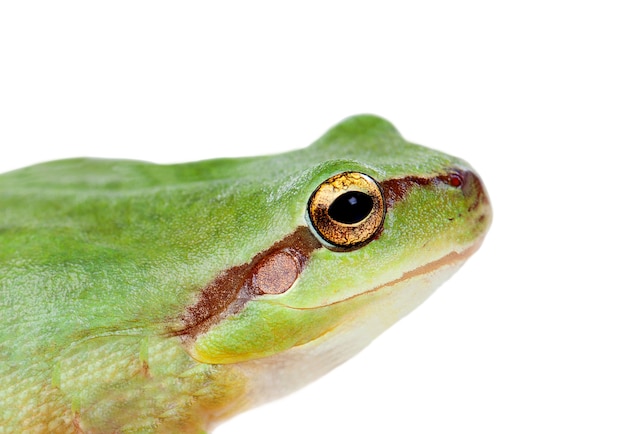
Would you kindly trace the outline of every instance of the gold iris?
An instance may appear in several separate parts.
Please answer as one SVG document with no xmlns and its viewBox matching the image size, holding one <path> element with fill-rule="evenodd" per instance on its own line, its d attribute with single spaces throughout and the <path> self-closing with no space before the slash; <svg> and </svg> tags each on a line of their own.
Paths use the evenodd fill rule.
<svg viewBox="0 0 626 434">
<path fill-rule="evenodd" d="M 307 216 L 310 227 L 324 245 L 329 249 L 343 251 L 353 250 L 362 247 L 374 239 L 379 232 L 383 224 L 386 211 L 384 198 L 380 187 L 376 181 L 368 175 L 358 172 L 344 172 L 333 176 L 318 186 L 309 199 Z"/>
</svg>

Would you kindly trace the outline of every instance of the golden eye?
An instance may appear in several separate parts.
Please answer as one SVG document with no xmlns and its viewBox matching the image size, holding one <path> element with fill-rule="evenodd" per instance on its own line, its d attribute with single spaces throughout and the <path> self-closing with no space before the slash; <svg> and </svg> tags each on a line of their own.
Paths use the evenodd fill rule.
<svg viewBox="0 0 626 434">
<path fill-rule="evenodd" d="M 307 219 L 312 230 L 327 248 L 344 251 L 351 250 L 364 246 L 375 238 L 382 226 L 386 212 L 384 198 L 380 187 L 374 179 L 367 175 L 357 172 L 343 172 L 328 179 L 318 186 L 309 199 Z"/>
</svg>

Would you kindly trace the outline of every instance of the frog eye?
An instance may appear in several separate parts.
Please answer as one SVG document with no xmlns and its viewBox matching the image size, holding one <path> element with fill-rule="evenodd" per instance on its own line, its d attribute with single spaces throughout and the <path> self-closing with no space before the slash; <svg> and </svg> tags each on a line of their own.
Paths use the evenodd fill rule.
<svg viewBox="0 0 626 434">
<path fill-rule="evenodd" d="M 312 231 L 326 247 L 332 250 L 346 251 L 360 248 L 374 239 L 381 229 L 386 211 L 382 190 L 376 181 L 368 175 L 357 172 L 343 172 L 328 179 L 318 186 L 309 199 L 308 206 L 307 220 Z"/>
</svg>

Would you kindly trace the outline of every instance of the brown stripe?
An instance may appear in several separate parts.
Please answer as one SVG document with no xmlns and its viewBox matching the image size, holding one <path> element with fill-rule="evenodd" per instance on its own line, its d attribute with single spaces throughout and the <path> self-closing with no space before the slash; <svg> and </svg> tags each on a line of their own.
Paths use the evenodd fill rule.
<svg viewBox="0 0 626 434">
<path fill-rule="evenodd" d="M 388 179 L 380 183 L 385 199 L 387 208 L 391 208 L 397 202 L 403 200 L 408 192 L 413 188 L 419 186 L 426 186 L 435 185 L 439 183 L 443 183 L 456 188 L 461 188 L 467 196 L 468 192 L 465 190 L 472 187 L 473 179 L 477 177 L 470 171 L 458 169 L 451 169 L 446 173 L 428 177 L 410 176 L 399 178 Z"/>
<path fill-rule="evenodd" d="M 307 227 L 300 226 L 292 233 L 257 255 L 247 264 L 232 267 L 216 277 L 209 285 L 202 289 L 195 303 L 187 307 L 182 317 L 182 325 L 169 333 L 174 336 L 180 336 L 184 339 L 192 339 L 226 316 L 239 312 L 249 300 L 258 295 L 254 281 L 257 272 L 266 259 L 286 251 L 299 262 L 299 270 L 303 270 L 313 251 L 321 247 L 320 243 L 311 233 Z"/>
</svg>

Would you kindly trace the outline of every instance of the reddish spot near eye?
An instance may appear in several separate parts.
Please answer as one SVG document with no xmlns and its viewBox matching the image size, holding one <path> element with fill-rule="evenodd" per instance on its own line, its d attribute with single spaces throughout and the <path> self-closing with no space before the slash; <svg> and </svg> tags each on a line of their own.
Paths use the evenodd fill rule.
<svg viewBox="0 0 626 434">
<path fill-rule="evenodd" d="M 463 178 L 460 174 L 456 173 L 452 173 L 447 176 L 446 183 L 453 187 L 458 188 L 463 186 Z"/>
<path fill-rule="evenodd" d="M 394 204 L 404 199 L 405 195 L 414 187 L 422 187 L 440 183 L 444 183 L 454 188 L 458 188 L 463 189 L 464 194 L 469 194 L 474 183 L 473 179 L 475 178 L 471 171 L 453 168 L 447 173 L 430 177 L 425 177 L 409 176 L 401 178 L 394 178 L 383 181 L 381 185 L 384 195 L 387 209 L 392 208 Z"/>
</svg>

